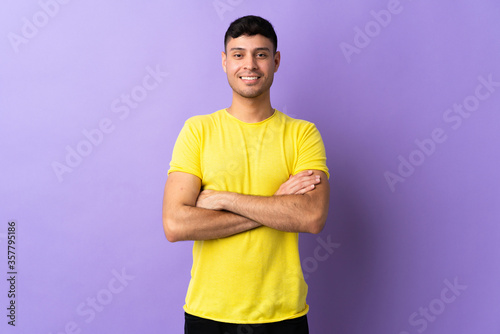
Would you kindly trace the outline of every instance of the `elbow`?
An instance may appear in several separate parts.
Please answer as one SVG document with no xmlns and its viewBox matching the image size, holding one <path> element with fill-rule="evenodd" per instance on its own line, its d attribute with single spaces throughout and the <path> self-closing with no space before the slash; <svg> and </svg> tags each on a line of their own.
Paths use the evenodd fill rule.
<svg viewBox="0 0 500 334">
<path fill-rule="evenodd" d="M 313 221 L 309 226 L 309 230 L 306 232 L 313 234 L 318 234 L 323 230 L 325 223 L 324 221 Z"/>
<path fill-rule="evenodd" d="M 183 240 L 182 239 L 178 230 L 176 222 L 173 219 L 164 217 L 163 220 L 163 224 L 165 235 L 168 241 L 173 243 L 179 241 Z"/>
<path fill-rule="evenodd" d="M 190 233 L 187 227 L 186 223 L 187 219 L 182 206 L 179 208 L 169 208 L 171 209 L 164 208 L 163 213 L 163 222 L 164 232 L 166 237 L 169 242 L 176 242 L 181 241 L 190 240 Z"/>
<path fill-rule="evenodd" d="M 176 236 L 176 235 L 166 231 L 165 234 L 168 241 L 172 243 L 173 243 L 181 240 Z"/>
<path fill-rule="evenodd" d="M 307 232 L 313 234 L 319 234 L 323 229 L 325 225 L 327 217 L 327 212 L 314 212 L 309 215 L 310 218 L 307 223 Z"/>
<path fill-rule="evenodd" d="M 329 210 L 329 188 L 327 187 L 323 196 L 309 196 L 306 193 L 305 196 L 308 196 L 308 202 L 306 206 L 308 208 L 305 215 L 306 219 L 306 225 L 305 232 L 313 234 L 319 234 L 323 229 L 325 225 L 327 218 Z M 328 183 L 325 184 L 328 186 Z"/>
</svg>

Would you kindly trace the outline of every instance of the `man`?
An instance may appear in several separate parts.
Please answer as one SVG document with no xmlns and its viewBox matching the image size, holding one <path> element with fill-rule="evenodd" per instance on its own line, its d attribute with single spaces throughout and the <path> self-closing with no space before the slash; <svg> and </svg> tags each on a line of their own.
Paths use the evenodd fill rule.
<svg viewBox="0 0 500 334">
<path fill-rule="evenodd" d="M 272 108 L 270 100 L 270 88 L 280 64 L 280 54 L 274 29 L 268 21 L 256 16 L 246 16 L 232 22 L 225 35 L 225 50 L 222 54 L 222 65 L 233 93 L 231 106 L 208 115 L 196 116 L 187 120 L 176 141 L 165 189 L 163 208 L 163 225 L 168 241 L 194 240 L 192 275 L 186 298 L 185 311 L 185 333 L 255 333 L 308 333 L 307 314 L 309 308 L 306 302 L 307 287 L 302 273 L 298 249 L 298 232 L 318 233 L 322 230 L 328 213 L 329 193 L 328 173 L 324 146 L 320 135 L 313 123 L 294 119 Z"/>
</svg>

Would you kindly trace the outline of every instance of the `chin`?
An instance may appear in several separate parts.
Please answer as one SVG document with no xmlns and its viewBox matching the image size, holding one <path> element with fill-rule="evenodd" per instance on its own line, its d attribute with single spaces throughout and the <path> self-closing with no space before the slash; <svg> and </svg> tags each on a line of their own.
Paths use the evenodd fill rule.
<svg viewBox="0 0 500 334">
<path fill-rule="evenodd" d="M 237 92 L 237 94 L 245 98 L 256 98 L 262 95 L 262 92 L 255 92 L 247 93 Z"/>
</svg>

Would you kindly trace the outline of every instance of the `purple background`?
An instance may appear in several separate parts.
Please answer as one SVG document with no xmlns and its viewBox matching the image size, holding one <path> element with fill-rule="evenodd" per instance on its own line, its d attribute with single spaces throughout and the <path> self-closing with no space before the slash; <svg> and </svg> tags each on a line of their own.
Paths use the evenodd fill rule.
<svg viewBox="0 0 500 334">
<path fill-rule="evenodd" d="M 317 123 L 325 141 L 332 186 L 329 221 L 320 235 L 301 235 L 301 252 L 309 286 L 310 322 L 311 333 L 371 334 L 456 333 L 500 334 L 500 270 L 499 265 L 500 171 L 500 87 L 480 88 L 483 100 L 472 98 L 483 77 L 500 83 L 500 4 L 497 0 L 459 1 L 403 0 L 399 1 L 240 1 L 70 1 L 63 5 L 54 0 L 4 1 L 0 13 L 0 145 L 0 266 L 5 277 L 7 222 L 12 219 L 17 221 L 17 327 L 7 326 L 8 285 L 4 277 L 0 281 L 1 333 L 182 333 L 183 306 L 191 262 L 191 242 L 169 243 L 162 232 L 161 210 L 163 189 L 174 142 L 185 119 L 193 115 L 210 113 L 230 105 L 231 92 L 220 64 L 223 36 L 231 20 L 252 13 L 268 18 L 276 28 L 282 60 L 272 91 L 272 106 L 290 115 Z M 53 163 L 66 164 L 67 147 L 78 149 L 88 154 L 58 179 Z M 402 158 L 420 164 L 412 170 L 402 170 L 406 176 L 391 188 L 383 173 L 397 173 Z M 142 88 L 144 77 L 149 88 L 155 83 L 148 76 L 148 68 L 168 72 L 150 91 Z M 465 102 L 473 111 L 464 118 L 446 110 Z M 120 97 L 133 93 L 139 103 L 132 108 L 124 107 Z M 380 25 L 374 17 L 388 7 L 395 12 Z M 345 55 L 341 47 L 358 43 L 357 53 Z M 90 316 L 89 298 L 98 298 L 94 318 Z M 416 140 L 427 143 L 427 155 L 418 152 Z M 94 133 L 95 145 L 86 144 L 85 130 Z M 101 138 L 94 130 L 101 122 L 108 123 Z M 329 254 L 321 246 L 329 240 L 336 245 Z M 123 271 L 128 278 L 122 284 L 113 277 Z M 441 142 L 428 144 L 436 128 Z M 445 288 L 456 281 L 461 287 L 455 293 Z M 366 28 L 371 36 L 359 36 Z"/>
</svg>

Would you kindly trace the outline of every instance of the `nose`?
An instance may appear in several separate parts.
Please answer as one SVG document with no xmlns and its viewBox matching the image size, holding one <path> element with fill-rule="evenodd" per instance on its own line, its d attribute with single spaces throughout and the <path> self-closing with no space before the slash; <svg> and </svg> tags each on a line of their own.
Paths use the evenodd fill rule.
<svg viewBox="0 0 500 334">
<path fill-rule="evenodd" d="M 257 63 L 254 57 L 246 57 L 247 59 L 245 60 L 244 69 L 249 70 L 253 70 L 257 68 Z"/>
</svg>

